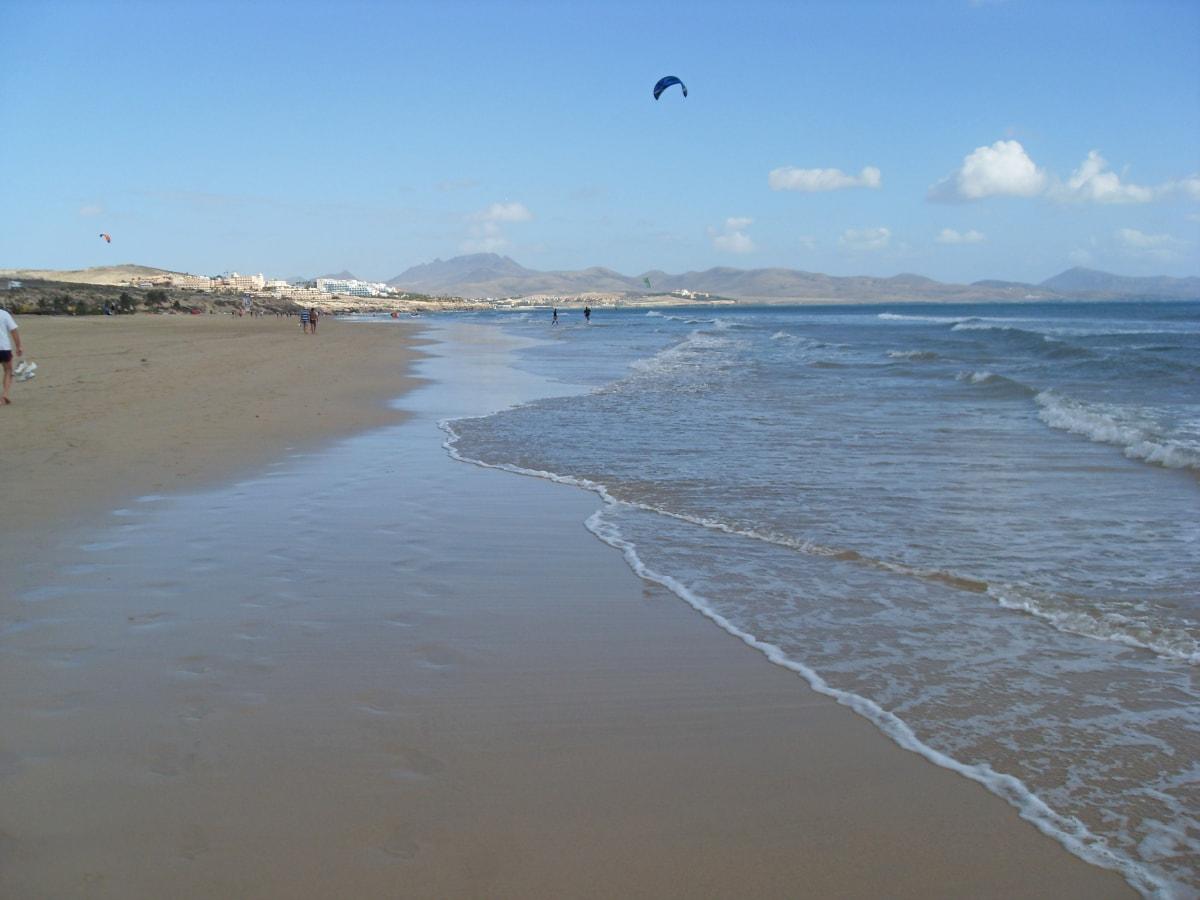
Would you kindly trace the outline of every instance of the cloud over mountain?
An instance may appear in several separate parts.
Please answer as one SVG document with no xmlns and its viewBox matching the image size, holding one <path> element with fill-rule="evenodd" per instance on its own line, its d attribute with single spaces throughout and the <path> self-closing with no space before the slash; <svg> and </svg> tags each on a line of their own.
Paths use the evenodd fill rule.
<svg viewBox="0 0 1200 900">
<path fill-rule="evenodd" d="M 502 229 L 502 224 L 526 222 L 533 219 L 533 214 L 524 204 L 517 202 L 493 203 L 486 208 L 467 215 L 468 227 L 468 237 L 459 248 L 468 253 L 488 253 L 508 247 L 509 242 Z"/>
<path fill-rule="evenodd" d="M 839 245 L 852 250 L 880 250 L 885 248 L 889 245 L 891 238 L 891 231 L 886 227 L 875 227 L 877 228 L 853 229 L 848 229 L 844 231 L 839 240 Z"/>
<path fill-rule="evenodd" d="M 724 230 L 719 232 L 710 228 L 709 233 L 714 247 L 719 250 L 740 254 L 752 253 L 757 249 L 753 241 L 745 231 L 754 221 L 748 217 L 728 217 L 725 223 Z"/>
<path fill-rule="evenodd" d="M 962 232 L 949 228 L 943 228 L 935 238 L 936 243 L 952 245 L 981 243 L 986 239 L 984 234 L 976 230 L 972 229 Z"/>
</svg>

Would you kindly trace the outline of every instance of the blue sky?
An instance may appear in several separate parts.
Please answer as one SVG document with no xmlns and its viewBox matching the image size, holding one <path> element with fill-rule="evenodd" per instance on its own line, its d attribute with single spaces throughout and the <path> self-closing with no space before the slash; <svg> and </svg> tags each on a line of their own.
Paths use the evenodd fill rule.
<svg viewBox="0 0 1200 900">
<path fill-rule="evenodd" d="M 841 275 L 915 272 L 944 280 L 1043 279 L 1075 264 L 1128 274 L 1200 274 L 1200 5 L 1192 1 L 1060 2 L 1025 0 L 773 3 L 309 3 L 61 2 L 0 0 L 0 267 L 73 268 L 125 261 L 208 274 L 234 270 L 293 277 L 347 268 L 362 277 L 388 279 L 413 264 L 466 252 L 496 251 L 539 270 L 607 266 L 623 271 L 784 266 Z M 690 90 L 686 100 L 673 88 L 656 103 L 649 89 L 662 74 L 680 75 Z"/>
</svg>

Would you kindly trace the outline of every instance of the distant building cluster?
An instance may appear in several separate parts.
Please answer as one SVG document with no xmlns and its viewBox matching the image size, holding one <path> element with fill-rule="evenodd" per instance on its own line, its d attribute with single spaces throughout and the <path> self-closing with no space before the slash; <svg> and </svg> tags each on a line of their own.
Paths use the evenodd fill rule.
<svg viewBox="0 0 1200 900">
<path fill-rule="evenodd" d="M 141 288 L 171 287 L 196 291 L 240 293 L 244 296 L 269 294 L 276 299 L 287 299 L 299 302 L 317 302 L 337 297 L 383 297 L 403 299 L 408 296 L 384 283 L 341 278 L 318 278 L 312 281 L 295 283 L 282 279 L 266 279 L 263 274 L 241 274 L 236 271 L 214 276 L 197 275 L 188 273 L 168 273 L 133 279 L 122 284 Z"/>
<path fill-rule="evenodd" d="M 317 278 L 316 287 L 319 292 L 330 294 L 342 294 L 351 296 L 368 297 L 380 296 L 393 293 L 392 289 L 384 283 L 371 283 L 355 279 Z"/>
</svg>

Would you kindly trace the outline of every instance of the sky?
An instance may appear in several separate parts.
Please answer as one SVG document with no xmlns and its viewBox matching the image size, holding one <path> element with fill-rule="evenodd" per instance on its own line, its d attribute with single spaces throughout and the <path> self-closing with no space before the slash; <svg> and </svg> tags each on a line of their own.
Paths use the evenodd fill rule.
<svg viewBox="0 0 1200 900">
<path fill-rule="evenodd" d="M 1076 264 L 1127 275 L 1200 275 L 1200 4 L 1192 0 L 980 0 L 669 3 L 475 2 L 389 3 L 0 0 L 0 268 L 73 268 L 128 262 L 202 274 L 236 271 L 296 278 L 348 269 L 360 278 L 387 280 L 412 265 L 471 252 L 498 252 L 534 269 L 612 268 L 624 273 L 780 266 L 836 275 L 916 273 L 947 281 L 1042 280 Z M 687 83 L 686 100 L 676 86 L 654 101 L 653 83 L 670 73 Z"/>
</svg>

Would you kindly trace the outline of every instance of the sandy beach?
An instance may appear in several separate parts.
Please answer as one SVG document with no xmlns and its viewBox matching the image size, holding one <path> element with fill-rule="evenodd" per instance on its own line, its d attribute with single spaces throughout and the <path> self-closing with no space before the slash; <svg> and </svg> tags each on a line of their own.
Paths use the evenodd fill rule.
<svg viewBox="0 0 1200 900">
<path fill-rule="evenodd" d="M 304 337 L 293 320 L 139 318 L 19 321 L 29 355 L 42 369 L 0 414 L 6 477 L 0 548 L 0 889 L 3 897 L 1014 897 L 1133 897 L 1122 878 L 1075 858 L 983 788 L 896 746 L 867 723 L 704 619 L 664 589 L 644 582 L 582 526 L 597 498 L 574 488 L 462 464 L 447 457 L 436 422 L 448 416 L 479 415 L 552 389 L 511 367 L 510 346 L 493 328 L 434 324 L 424 353 L 408 325 L 323 322 L 317 338 Z"/>
<path fill-rule="evenodd" d="M 308 447 L 334 436 L 399 420 L 387 402 L 406 386 L 400 371 L 408 355 L 405 327 L 348 324 L 325 316 L 315 336 L 303 335 L 297 318 L 252 318 L 137 315 L 128 317 L 18 317 L 27 357 L 39 364 L 35 379 L 14 385 L 13 401 L 0 420 L 7 478 L 22 488 L 7 493 L 5 520 L 25 530 L 105 508 L 123 497 L 195 487 L 229 478 L 272 459 L 295 447 Z"/>
</svg>

